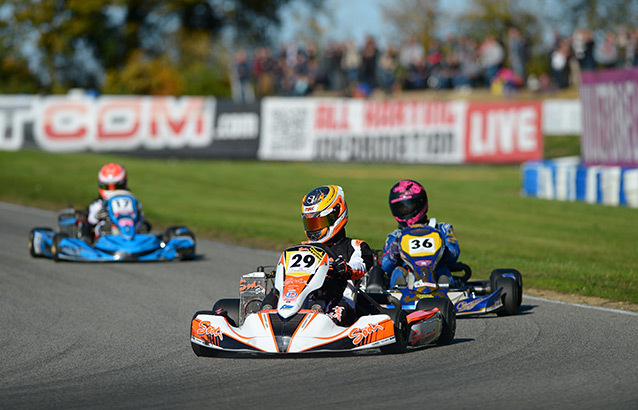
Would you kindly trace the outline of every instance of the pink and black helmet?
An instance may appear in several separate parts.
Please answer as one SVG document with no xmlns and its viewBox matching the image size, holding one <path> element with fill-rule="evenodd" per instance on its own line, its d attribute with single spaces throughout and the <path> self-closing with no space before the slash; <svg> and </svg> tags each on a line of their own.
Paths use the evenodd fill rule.
<svg viewBox="0 0 638 410">
<path fill-rule="evenodd" d="M 427 219 L 428 203 L 427 195 L 423 186 L 417 182 L 412 180 L 401 180 L 391 188 L 389 196 L 389 203 L 392 214 L 399 223 L 400 226 L 408 226 L 422 221 Z"/>
</svg>

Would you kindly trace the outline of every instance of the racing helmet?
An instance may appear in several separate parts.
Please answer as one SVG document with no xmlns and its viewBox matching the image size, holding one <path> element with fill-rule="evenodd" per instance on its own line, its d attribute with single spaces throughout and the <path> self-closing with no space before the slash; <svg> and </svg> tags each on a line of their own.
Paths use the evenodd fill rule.
<svg viewBox="0 0 638 410">
<path fill-rule="evenodd" d="M 127 189 L 127 172 L 123 165 L 116 163 L 108 163 L 101 168 L 98 174 L 98 184 L 100 191 L 105 190 Z"/>
<path fill-rule="evenodd" d="M 343 190 L 340 186 L 334 185 L 327 185 L 315 188 L 303 197 L 302 202 L 302 217 L 305 233 L 310 242 L 324 243 L 328 241 L 343 229 L 347 222 L 348 218 L 348 211 Z"/>
<path fill-rule="evenodd" d="M 391 188 L 389 196 L 389 206 L 394 218 L 398 221 L 400 226 L 405 227 L 427 219 L 428 203 L 427 194 L 424 187 L 416 181 L 410 180 L 401 180 Z"/>
</svg>

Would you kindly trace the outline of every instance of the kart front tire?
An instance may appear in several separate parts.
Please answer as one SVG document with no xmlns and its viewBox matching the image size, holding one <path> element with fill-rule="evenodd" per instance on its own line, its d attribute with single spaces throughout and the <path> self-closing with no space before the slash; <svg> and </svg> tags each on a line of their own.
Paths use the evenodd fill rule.
<svg viewBox="0 0 638 410">
<path fill-rule="evenodd" d="M 395 308 L 396 309 L 387 309 L 384 313 L 389 315 L 393 322 L 395 337 L 395 342 L 389 345 L 381 346 L 380 349 L 383 354 L 398 354 L 403 353 L 407 350 L 408 336 L 408 324 L 406 314 L 404 310 Z"/>
<path fill-rule="evenodd" d="M 503 305 L 497 312 L 497 316 L 508 316 L 516 314 L 519 306 L 518 301 L 519 300 L 518 287 L 516 280 L 510 277 L 502 277 L 497 280 L 496 283 L 497 288 L 502 288 L 501 298 Z"/>
<path fill-rule="evenodd" d="M 66 233 L 60 232 L 55 234 L 52 241 L 51 250 L 52 256 L 54 261 L 58 262 L 61 260 L 59 255 L 60 249 L 60 242 L 63 238 L 67 238 L 68 234 Z"/>
<path fill-rule="evenodd" d="M 216 349 L 209 348 L 205 347 L 193 342 L 191 342 L 191 346 L 193 351 L 197 356 L 202 357 L 213 357 L 217 356 L 218 352 Z"/>
<path fill-rule="evenodd" d="M 29 233 L 28 240 L 28 244 L 30 255 L 35 258 L 41 258 L 45 256 L 41 253 L 37 253 L 35 248 L 34 245 L 34 232 L 37 231 L 43 231 L 52 232 L 52 229 L 44 227 L 37 227 L 32 229 Z"/>
<path fill-rule="evenodd" d="M 226 311 L 229 319 L 235 323 L 229 323 L 235 327 L 239 322 L 239 314 L 240 302 L 239 298 L 227 298 L 218 300 L 214 305 L 212 311 L 215 312 L 220 309 L 222 309 Z"/>
<path fill-rule="evenodd" d="M 428 298 L 420 299 L 416 307 L 417 310 L 431 310 L 436 307 L 440 311 L 442 318 L 442 327 L 440 335 L 437 341 L 437 345 L 446 345 L 452 342 L 455 336 L 456 326 L 456 312 L 452 303 L 448 298 L 435 297 L 433 298 Z"/>
<path fill-rule="evenodd" d="M 506 269 L 496 269 L 491 272 L 490 276 L 490 280 L 491 292 L 497 291 L 498 287 L 495 282 L 500 278 L 505 277 L 504 274 L 513 274 L 516 280 L 517 285 L 518 289 L 518 296 L 517 303 L 519 307 L 522 302 L 523 286 L 523 282 L 521 273 L 517 270 L 512 268 Z"/>
</svg>

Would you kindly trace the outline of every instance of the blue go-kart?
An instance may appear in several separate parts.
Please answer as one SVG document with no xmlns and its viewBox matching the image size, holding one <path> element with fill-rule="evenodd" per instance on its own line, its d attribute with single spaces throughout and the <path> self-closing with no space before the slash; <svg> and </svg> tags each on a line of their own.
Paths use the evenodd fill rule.
<svg viewBox="0 0 638 410">
<path fill-rule="evenodd" d="M 104 203 L 105 223 L 99 237 L 95 238 L 82 212 L 69 208 L 58 213 L 58 232 L 50 228 L 33 228 L 29 234 L 29 248 L 31 256 L 36 257 L 50 258 L 56 261 L 104 262 L 134 262 L 180 260 L 192 259 L 195 254 L 195 236 L 188 228 L 181 226 L 169 227 L 163 234 L 150 234 L 150 226 L 146 223 L 136 229 L 138 222 L 138 201 L 129 191 L 120 190 L 114 192 Z"/>
<path fill-rule="evenodd" d="M 389 289 L 389 281 L 378 262 L 368 274 L 366 288 L 367 293 L 388 294 L 399 300 L 404 310 L 421 309 L 420 305 L 428 304 L 427 300 L 433 298 L 450 298 L 457 316 L 484 314 L 493 312 L 500 316 L 515 315 L 522 302 L 522 276 L 517 269 L 496 269 L 491 272 L 489 280 L 481 280 L 469 281 L 472 272 L 469 266 L 460 262 L 451 267 L 453 273 L 463 272 L 463 276 L 453 276 L 451 283 L 448 277 L 444 276 L 437 280 L 434 272 L 444 252 L 444 242 L 438 231 L 429 225 L 417 225 L 403 229 L 399 236 L 400 254 L 408 273 L 405 281 L 397 281 L 397 285 Z"/>
</svg>

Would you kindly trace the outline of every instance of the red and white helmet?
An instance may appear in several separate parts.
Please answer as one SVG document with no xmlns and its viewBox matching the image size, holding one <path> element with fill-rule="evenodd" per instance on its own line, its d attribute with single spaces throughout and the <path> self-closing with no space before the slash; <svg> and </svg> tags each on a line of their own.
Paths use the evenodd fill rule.
<svg viewBox="0 0 638 410">
<path fill-rule="evenodd" d="M 116 163 L 108 163 L 101 168 L 98 174 L 98 185 L 101 190 L 108 190 L 127 189 L 127 172 L 123 165 Z"/>
<path fill-rule="evenodd" d="M 334 185 L 328 185 L 315 188 L 303 197 L 302 202 L 302 217 L 306 236 L 312 242 L 325 243 L 341 231 L 346 224 L 348 219 L 348 211 L 343 190 L 340 186 Z"/>
</svg>

